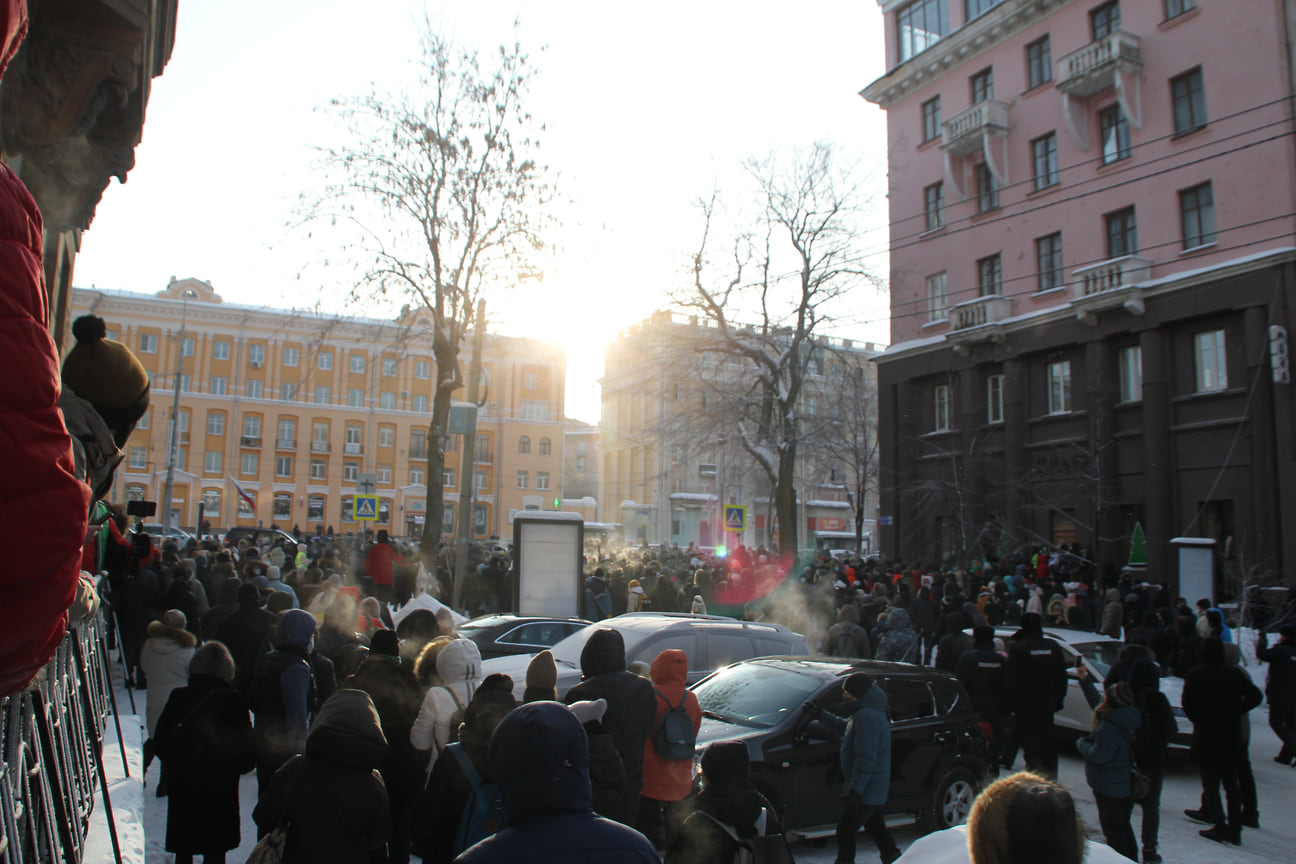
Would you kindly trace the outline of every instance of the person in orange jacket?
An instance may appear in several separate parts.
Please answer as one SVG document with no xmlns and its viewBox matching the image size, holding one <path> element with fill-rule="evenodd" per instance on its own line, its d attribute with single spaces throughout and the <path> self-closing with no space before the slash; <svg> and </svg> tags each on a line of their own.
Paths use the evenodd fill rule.
<svg viewBox="0 0 1296 864">
<path fill-rule="evenodd" d="M 657 752 L 654 733 L 646 740 L 644 750 L 644 782 L 641 794 L 637 827 L 658 849 L 665 849 L 671 836 L 680 829 L 684 814 L 677 812 L 678 806 L 692 791 L 693 758 L 665 759 Z M 656 703 L 656 726 L 660 726 L 667 712 L 682 704 L 692 722 L 695 735 L 703 717 L 696 696 L 686 688 L 688 662 L 684 650 L 666 649 L 653 660 L 650 671 Z"/>
</svg>

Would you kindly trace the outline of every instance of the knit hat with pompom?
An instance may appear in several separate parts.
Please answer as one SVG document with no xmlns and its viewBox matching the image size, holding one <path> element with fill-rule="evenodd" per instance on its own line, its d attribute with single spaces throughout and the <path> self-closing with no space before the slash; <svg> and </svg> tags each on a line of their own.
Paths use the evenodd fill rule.
<svg viewBox="0 0 1296 864">
<path fill-rule="evenodd" d="M 117 341 L 106 338 L 107 329 L 103 318 L 87 314 L 76 319 L 71 328 L 77 343 L 65 354 L 61 375 L 63 384 L 92 405 L 114 433 L 128 431 L 147 409 L 149 400 L 149 380 L 145 368 L 127 346 Z"/>
</svg>

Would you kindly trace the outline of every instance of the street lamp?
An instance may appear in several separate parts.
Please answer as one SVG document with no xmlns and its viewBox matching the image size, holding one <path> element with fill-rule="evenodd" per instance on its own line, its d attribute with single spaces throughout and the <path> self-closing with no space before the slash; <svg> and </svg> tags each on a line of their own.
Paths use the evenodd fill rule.
<svg viewBox="0 0 1296 864">
<path fill-rule="evenodd" d="M 187 300 L 198 295 L 193 289 L 186 289 L 181 292 L 182 304 L 182 316 L 177 349 L 177 369 L 175 376 L 170 424 L 170 442 L 165 483 L 163 493 L 163 537 L 168 536 L 173 525 L 173 511 L 172 507 L 174 471 L 178 455 L 179 441 L 178 421 L 181 384 L 183 371 L 185 338 L 185 325 L 187 314 Z"/>
</svg>

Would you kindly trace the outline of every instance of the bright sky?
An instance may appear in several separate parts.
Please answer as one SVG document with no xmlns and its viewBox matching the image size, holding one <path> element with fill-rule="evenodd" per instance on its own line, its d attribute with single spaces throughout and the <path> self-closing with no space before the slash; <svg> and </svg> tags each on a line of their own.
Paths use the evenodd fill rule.
<svg viewBox="0 0 1296 864">
<path fill-rule="evenodd" d="M 596 423 L 603 348 L 619 331 L 659 308 L 698 239 L 694 200 L 735 181 L 741 159 L 830 140 L 877 186 L 877 205 L 864 246 L 885 251 L 885 118 L 857 92 L 883 72 L 881 12 L 873 0 L 806 0 L 800 3 L 662 0 L 650 6 L 567 0 L 428 0 L 429 15 L 457 42 L 487 51 L 512 38 L 513 19 L 539 73 L 532 86 L 531 113 L 546 126 L 542 152 L 569 204 L 560 215 L 559 250 L 541 283 L 488 299 L 491 325 L 500 332 L 542 337 L 568 347 L 567 414 Z M 148 292 L 162 290 L 172 276 L 208 280 L 228 303 L 302 308 L 341 293 L 316 274 L 299 279 L 306 261 L 319 252 L 286 228 L 297 196 L 316 182 L 311 145 L 338 140 L 340 127 L 322 107 L 330 98 L 362 94 L 372 82 L 394 91 L 413 77 L 408 65 L 417 54 L 415 22 L 424 7 L 418 0 L 275 0 L 223 0 L 219 3 L 181 3 L 172 61 L 154 85 L 137 162 L 126 183 L 107 189 L 77 259 L 77 286 Z M 879 342 L 887 341 L 887 298 L 864 289 L 851 320 L 838 320 L 830 333 Z M 885 276 L 885 256 L 874 267 Z"/>
</svg>

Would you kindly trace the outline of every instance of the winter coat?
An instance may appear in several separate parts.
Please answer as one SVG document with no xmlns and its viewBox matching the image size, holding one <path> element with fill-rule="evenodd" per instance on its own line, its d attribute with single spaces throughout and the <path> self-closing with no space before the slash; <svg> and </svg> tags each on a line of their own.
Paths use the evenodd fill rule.
<svg viewBox="0 0 1296 864">
<path fill-rule="evenodd" d="M 645 741 L 643 752 L 643 780 L 642 797 L 660 801 L 673 802 L 683 800 L 692 789 L 693 759 L 667 760 L 657 754 L 654 742 L 656 726 L 670 709 L 678 705 L 683 697 L 685 708 L 692 722 L 695 733 L 700 728 L 701 712 L 697 697 L 686 688 L 688 663 L 684 650 L 668 649 L 661 652 L 652 663 L 650 675 L 655 692 L 656 712 L 653 734 Z"/>
<path fill-rule="evenodd" d="M 187 685 L 173 691 L 159 719 L 154 737 L 156 752 L 167 770 L 168 782 L 166 850 L 173 852 L 211 853 L 228 851 L 240 845 L 241 804 L 239 794 L 240 775 L 251 770 L 255 764 L 252 730 L 246 704 L 232 684 L 211 675 L 194 675 Z"/>
<path fill-rule="evenodd" d="M 1099 631 L 1114 639 L 1120 639 L 1122 623 L 1124 619 L 1124 607 L 1120 599 L 1120 589 L 1111 587 L 1106 593 L 1105 597 L 1106 601 L 1101 614 L 1101 621 Z"/>
<path fill-rule="evenodd" d="M 456 859 L 456 864 L 626 864 L 660 864 L 660 859 L 651 843 L 635 830 L 593 814 L 588 773 L 586 735 L 578 719 L 567 710 L 545 701 L 526 704 L 503 718 L 491 740 L 489 761 L 500 790 L 508 827 L 474 846 Z"/>
<path fill-rule="evenodd" d="M 235 662 L 236 672 L 236 685 L 244 695 L 248 696 L 257 659 L 276 624 L 276 619 L 273 613 L 261 608 L 250 600 L 246 600 L 220 624 L 217 632 L 207 636 L 225 644 Z"/>
<path fill-rule="evenodd" d="M 888 613 L 885 623 L 885 632 L 879 642 L 875 656 L 876 660 L 918 663 L 920 659 L 919 633 L 909 628 L 909 617 L 907 611 L 898 607 L 893 609 Z"/>
<path fill-rule="evenodd" d="M 968 825 L 960 825 L 953 828 L 935 832 L 916 839 L 895 864 L 972 864 L 968 836 Z M 1085 842 L 1084 864 L 1130 864 L 1130 859 L 1116 852 L 1105 844 L 1090 839 Z"/>
<path fill-rule="evenodd" d="M 477 644 L 468 639 L 454 639 L 445 646 L 437 656 L 436 667 L 441 683 L 431 687 L 425 695 L 409 733 L 409 742 L 419 751 L 431 751 L 427 768 L 429 776 L 442 750 L 452 739 L 452 732 L 457 735 L 457 729 L 451 730 L 452 718 L 468 705 L 482 679 L 481 658 Z"/>
<path fill-rule="evenodd" d="M 413 801 L 423 788 L 425 773 L 421 758 L 410 742 L 410 731 L 421 705 L 421 691 L 410 668 L 398 658 L 371 653 L 344 685 L 348 689 L 361 690 L 368 693 L 379 715 L 384 735 L 388 742 L 388 751 L 379 767 L 394 807 L 399 808 Z"/>
<path fill-rule="evenodd" d="M 612 734 L 601 721 L 592 721 L 585 724 L 589 751 L 589 772 L 594 810 L 596 814 L 620 823 L 630 825 L 635 821 L 639 806 L 639 797 L 631 795 L 625 769 Z"/>
<path fill-rule="evenodd" d="M 565 698 L 567 704 L 585 700 L 606 699 L 608 704 L 602 721 L 611 733 L 626 772 L 627 784 L 633 799 L 640 795 L 644 782 L 643 754 L 645 742 L 651 737 L 656 715 L 656 699 L 649 682 L 627 670 L 623 636 L 617 631 L 605 627 L 592 634 L 581 653 L 583 681 L 569 690 Z"/>
<path fill-rule="evenodd" d="M 891 738 L 887 698 L 881 687 L 876 685 L 869 688 L 861 698 L 848 706 L 853 712 L 848 720 L 826 711 L 820 714 L 820 720 L 841 738 L 840 757 L 845 792 L 855 792 L 865 805 L 880 805 L 886 803 L 891 773 Z"/>
<path fill-rule="evenodd" d="M 859 623 L 859 611 L 853 603 L 849 603 L 838 610 L 837 621 L 828 631 L 825 638 L 824 652 L 831 656 L 847 658 L 858 658 L 869 659 L 872 655 L 871 644 L 867 632 Z"/>
<path fill-rule="evenodd" d="M 377 585 L 386 586 L 392 586 L 394 579 L 394 565 L 399 556 L 394 547 L 387 543 L 380 542 L 371 547 L 365 557 L 364 564 L 365 575 Z"/>
<path fill-rule="evenodd" d="M 10 615 L 0 634 L 0 697 L 21 689 L 54 654 L 68 627 L 67 611 L 77 586 L 91 500 L 90 487 L 77 476 L 69 433 L 57 405 L 60 395 L 59 356 L 48 328 L 50 315 L 42 265 L 43 225 L 41 214 L 28 190 L 9 167 L 0 165 L 0 308 L 0 365 L 6 373 L 0 380 L 0 451 L 9 456 L 0 491 L 0 523 L 12 531 L 27 525 L 27 542 L 15 543 L 0 579 L 0 608 L 22 612 Z M 7 0 L 0 4 L 0 73 L 7 67 L 28 27 L 25 3 Z"/>
<path fill-rule="evenodd" d="M 1223 662 L 1205 662 L 1190 670 L 1185 677 L 1181 700 L 1186 715 L 1193 723 L 1192 751 L 1199 759 L 1215 762 L 1241 759 L 1245 753 L 1241 730 L 1241 717 L 1263 702 L 1263 695 L 1243 670 Z"/>
<path fill-rule="evenodd" d="M 973 707 L 984 718 L 994 720 L 1003 715 L 1006 709 L 1006 701 L 1004 697 L 1006 666 L 1007 660 L 992 648 L 982 648 L 964 652 L 958 661 L 957 677 L 969 693 Z"/>
<path fill-rule="evenodd" d="M 714 819 L 729 827 L 741 838 L 750 838 L 757 834 L 757 825 L 762 809 L 766 812 L 765 835 L 781 833 L 781 825 L 774 807 L 766 798 L 749 785 L 728 785 L 722 786 L 707 786 L 694 798 L 695 810 L 684 818 L 682 829 L 671 841 L 664 859 L 665 864 L 707 864 L 733 861 L 739 845 Z"/>
<path fill-rule="evenodd" d="M 1131 797 L 1131 772 L 1133 764 L 1131 756 L 1132 737 L 1141 724 L 1140 710 L 1134 705 L 1126 705 L 1110 711 L 1098 721 L 1096 726 L 1089 736 L 1079 738 L 1076 742 L 1077 749 L 1084 760 L 1086 780 L 1093 791 L 1111 798 L 1122 799 Z M 1082 685 L 1091 704 L 1101 700 L 1091 679 L 1085 679 Z"/>
<path fill-rule="evenodd" d="M 285 611 L 278 629 L 278 648 L 261 658 L 253 678 L 249 705 L 255 716 L 255 736 L 260 760 L 273 764 L 279 764 L 293 754 L 301 753 L 306 743 L 308 722 L 317 705 L 317 692 L 307 649 L 314 632 L 314 618 L 300 610 Z"/>
<path fill-rule="evenodd" d="M 287 820 L 289 827 L 283 864 L 369 864 L 371 852 L 386 843 L 391 834 L 391 813 L 387 790 L 376 767 L 386 754 L 387 745 L 376 710 L 366 693 L 354 690 L 340 690 L 322 707 L 308 737 L 305 754 L 294 757 L 281 766 L 253 811 L 254 822 L 265 832 Z"/>
<path fill-rule="evenodd" d="M 1296 705 L 1296 640 L 1283 640 L 1271 647 L 1267 646 L 1267 638 L 1262 631 L 1256 650 L 1257 659 L 1270 664 L 1266 694 L 1271 707 L 1284 708 Z"/>
<path fill-rule="evenodd" d="M 1061 647 L 1053 640 L 1036 631 L 1019 631 L 1009 652 L 1005 673 L 1005 688 L 1009 704 L 1016 714 L 1033 717 L 1054 713 L 1062 708 L 1068 688 L 1067 663 Z"/>
<path fill-rule="evenodd" d="M 188 663 L 195 653 L 196 639 L 189 631 L 169 627 L 158 620 L 148 624 L 148 636 L 141 649 L 139 661 L 147 680 L 147 701 L 146 718 L 149 737 L 153 737 L 158 721 L 172 691 L 188 684 Z"/>
</svg>

